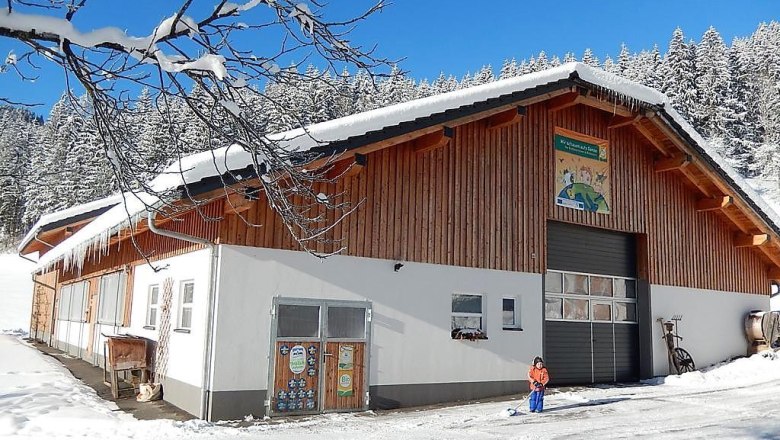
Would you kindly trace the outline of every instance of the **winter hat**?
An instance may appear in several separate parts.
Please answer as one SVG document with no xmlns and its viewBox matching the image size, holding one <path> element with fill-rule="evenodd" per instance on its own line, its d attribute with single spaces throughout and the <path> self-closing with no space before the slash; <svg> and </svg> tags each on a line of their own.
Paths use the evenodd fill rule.
<svg viewBox="0 0 780 440">
<path fill-rule="evenodd" d="M 543 363 L 544 363 L 543 359 L 541 357 L 537 356 L 538 357 L 535 357 L 533 361 L 533 365 L 535 365 L 540 362 Z"/>
</svg>

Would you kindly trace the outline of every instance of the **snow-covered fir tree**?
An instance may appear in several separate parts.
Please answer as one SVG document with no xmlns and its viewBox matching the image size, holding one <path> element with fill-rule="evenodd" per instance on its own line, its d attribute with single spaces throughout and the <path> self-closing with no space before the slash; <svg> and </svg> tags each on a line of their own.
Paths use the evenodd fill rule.
<svg viewBox="0 0 780 440">
<path fill-rule="evenodd" d="M 689 119 L 700 132 L 709 139 L 735 168 L 747 177 L 759 176 L 777 181 L 780 189 L 780 23 L 772 22 L 760 25 L 752 35 L 734 39 L 728 46 L 714 28 L 707 29 L 699 42 L 688 41 L 680 28 L 673 32 L 666 53 L 662 55 L 657 46 L 632 54 L 624 43 L 618 46 L 614 57 L 607 55 L 601 64 L 590 49 L 585 50 L 581 62 L 609 71 L 666 93 L 677 110 Z M 52 108 L 44 123 L 28 111 L 0 107 L 0 240 L 20 235 L 42 214 L 108 195 L 115 191 L 109 159 L 98 153 L 101 144 L 89 116 L 90 108 L 62 97 Z M 262 95 L 237 96 L 237 104 L 263 132 L 276 132 L 418 98 L 444 93 L 497 80 L 489 64 L 464 75 L 459 82 L 454 75 L 443 72 L 433 79 L 416 82 L 395 68 L 387 78 L 376 81 L 364 73 L 352 74 L 345 69 L 336 79 L 328 78 L 312 65 L 303 69 L 306 77 L 324 79 L 320 85 L 316 80 L 304 86 L 296 82 L 296 75 L 280 75 L 277 81 L 266 84 Z M 174 160 L 189 153 L 222 146 L 223 141 L 215 137 L 196 115 L 197 111 L 212 118 L 225 117 L 225 107 L 201 98 L 209 91 L 195 87 L 187 93 L 198 98 L 194 107 L 184 99 L 164 99 L 148 90 L 141 90 L 135 107 L 127 109 L 128 130 L 133 133 L 134 144 L 127 154 L 136 159 L 143 178 L 151 178 Z M 560 57 L 541 51 L 519 62 L 522 53 L 503 62 L 497 79 L 505 79 L 577 60 L 571 51 Z M 288 69 L 301 69 L 295 64 Z"/>
</svg>

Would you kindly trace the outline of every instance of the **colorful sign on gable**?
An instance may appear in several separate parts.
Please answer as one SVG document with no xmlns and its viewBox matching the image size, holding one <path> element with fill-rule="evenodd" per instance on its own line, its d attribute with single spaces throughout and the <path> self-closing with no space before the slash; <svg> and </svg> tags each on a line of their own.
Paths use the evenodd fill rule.
<svg viewBox="0 0 780 440">
<path fill-rule="evenodd" d="M 610 214 L 611 196 L 609 158 L 607 141 L 583 135 L 556 127 L 554 138 L 555 166 L 555 205 L 581 210 L 606 214 Z"/>
</svg>

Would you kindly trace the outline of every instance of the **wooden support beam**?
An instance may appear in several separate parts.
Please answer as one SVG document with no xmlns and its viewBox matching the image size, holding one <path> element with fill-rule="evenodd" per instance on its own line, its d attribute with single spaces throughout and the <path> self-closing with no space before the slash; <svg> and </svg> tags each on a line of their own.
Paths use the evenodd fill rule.
<svg viewBox="0 0 780 440">
<path fill-rule="evenodd" d="M 66 226 L 64 230 L 64 236 L 67 237 L 71 236 L 75 231 L 73 227 L 71 226 Z"/>
<path fill-rule="evenodd" d="M 729 206 L 733 205 L 733 198 L 730 196 L 722 196 L 720 197 L 701 199 L 696 202 L 696 210 L 700 212 L 712 211 L 716 210 L 720 210 Z"/>
<path fill-rule="evenodd" d="M 442 147 L 448 143 L 453 136 L 454 130 L 449 127 L 444 127 L 441 130 L 428 134 L 422 136 L 418 138 L 413 142 L 413 146 L 415 153 L 423 153 L 438 148 Z"/>
<path fill-rule="evenodd" d="M 354 160 L 351 166 L 347 172 L 346 171 L 345 177 L 353 177 L 359 174 L 364 170 L 367 165 L 367 155 L 361 154 L 354 154 Z"/>
<path fill-rule="evenodd" d="M 642 115 L 638 115 L 633 117 L 629 116 L 630 117 L 620 116 L 613 116 L 607 128 L 610 129 L 615 129 L 620 128 L 638 123 L 643 117 Z"/>
<path fill-rule="evenodd" d="M 686 167 L 691 164 L 692 160 L 691 156 L 687 154 L 679 154 L 670 158 L 658 160 L 655 161 L 654 165 L 654 169 L 656 173 L 680 169 Z"/>
<path fill-rule="evenodd" d="M 246 197 L 241 193 L 232 193 L 228 195 L 228 196 L 226 201 L 224 205 L 224 212 L 226 215 L 233 214 L 238 214 L 249 210 L 253 202 L 253 200 Z"/>
<path fill-rule="evenodd" d="M 603 111 L 614 115 L 618 115 L 624 117 L 631 117 L 635 115 L 631 110 L 624 106 L 616 103 L 604 100 L 591 96 L 582 96 L 578 99 L 578 103 L 586 105 Z"/>
<path fill-rule="evenodd" d="M 566 94 L 550 100 L 547 107 L 549 112 L 553 112 L 558 111 L 580 104 L 586 105 L 618 116 L 629 118 L 635 116 L 632 111 L 624 106 L 592 96 L 586 91 L 579 91 Z"/>
<path fill-rule="evenodd" d="M 526 115 L 526 107 L 522 106 L 517 107 L 492 116 L 487 121 L 487 127 L 492 130 L 508 126 L 519 122 L 522 117 Z"/>
<path fill-rule="evenodd" d="M 735 204 L 733 207 L 722 209 L 719 212 L 723 214 L 737 229 L 746 234 L 750 231 L 750 226 L 746 226 L 736 215 L 732 210 L 737 208 Z"/>
<path fill-rule="evenodd" d="M 663 155 L 666 157 L 670 157 L 671 155 L 668 148 L 664 145 L 662 141 L 656 138 L 652 134 L 642 123 L 641 120 L 634 123 L 634 128 L 653 146 Z"/>
<path fill-rule="evenodd" d="M 780 257 L 775 253 L 776 247 L 768 246 L 760 246 L 755 248 L 762 253 L 766 258 L 770 262 L 776 267 L 780 267 Z"/>
<path fill-rule="evenodd" d="M 354 154 L 354 155 L 338 161 L 331 165 L 331 168 L 326 172 L 325 177 L 330 180 L 337 180 L 343 178 L 347 178 L 355 176 L 361 172 L 365 167 L 367 163 L 367 156 L 363 154 Z"/>
<path fill-rule="evenodd" d="M 776 266 L 770 268 L 767 274 L 769 279 L 778 280 L 780 280 L 780 267 Z"/>
<path fill-rule="evenodd" d="M 738 234 L 735 236 L 734 243 L 735 247 L 747 247 L 762 246 L 770 242 L 770 238 L 768 234 Z"/>
<path fill-rule="evenodd" d="M 701 181 L 700 177 L 695 175 L 693 172 L 694 166 L 680 168 L 679 170 L 695 188 L 699 190 L 704 196 L 709 197 L 713 195 L 711 190 L 705 183 Z"/>
<path fill-rule="evenodd" d="M 581 95 L 575 92 L 571 92 L 554 98 L 549 100 L 547 104 L 547 108 L 549 112 L 555 112 L 579 104 L 578 100 Z"/>
</svg>

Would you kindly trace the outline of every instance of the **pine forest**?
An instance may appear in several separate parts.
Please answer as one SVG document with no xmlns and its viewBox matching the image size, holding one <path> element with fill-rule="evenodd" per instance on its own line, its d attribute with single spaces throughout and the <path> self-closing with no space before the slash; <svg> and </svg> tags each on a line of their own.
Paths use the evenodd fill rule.
<svg viewBox="0 0 780 440">
<path fill-rule="evenodd" d="M 296 82 L 295 76 L 265 85 L 263 97 L 245 101 L 242 108 L 252 122 L 267 133 L 273 133 L 410 100 L 452 91 L 542 70 L 572 61 L 581 61 L 657 89 L 666 94 L 680 113 L 745 177 L 772 181 L 780 189 L 780 22 L 760 24 L 751 36 L 736 38 L 728 45 L 714 28 L 708 29 L 697 42 L 687 37 L 680 28 L 673 32 L 665 54 L 654 48 L 634 51 L 622 44 L 615 58 L 608 56 L 600 60 L 588 49 L 579 58 L 570 52 L 561 56 L 541 52 L 527 59 L 505 61 L 498 71 L 489 65 L 459 78 L 443 73 L 433 80 L 414 80 L 396 70 L 377 82 L 365 74 L 352 75 L 346 71 L 335 77 L 312 66 L 305 69 L 305 77 L 317 80 Z M 0 243 L 10 247 L 44 214 L 108 196 L 118 191 L 111 165 L 89 115 L 89 104 L 87 98 L 71 99 L 65 93 L 45 118 L 29 110 L 6 106 L 0 108 Z M 145 178 L 151 178 L 174 160 L 191 153 L 219 147 L 224 144 L 200 122 L 183 100 L 159 100 L 147 90 L 141 90 L 133 105 L 125 109 L 130 115 L 131 127 L 127 128 L 135 140 L 134 150 Z M 205 93 L 195 88 L 190 94 Z"/>
</svg>

